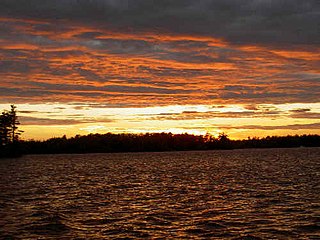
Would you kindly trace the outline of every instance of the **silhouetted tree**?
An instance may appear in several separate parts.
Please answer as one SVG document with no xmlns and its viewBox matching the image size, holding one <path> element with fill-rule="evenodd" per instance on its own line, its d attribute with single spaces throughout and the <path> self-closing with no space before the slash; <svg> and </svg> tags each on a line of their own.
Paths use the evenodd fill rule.
<svg viewBox="0 0 320 240">
<path fill-rule="evenodd" d="M 12 105 L 11 104 L 11 109 L 9 113 L 10 119 L 10 132 L 9 134 L 10 142 L 14 143 L 15 142 L 19 140 L 19 137 L 23 131 L 19 130 L 18 129 L 18 125 L 20 125 L 20 121 L 19 123 L 18 118 L 16 112 L 16 106 Z"/>
<path fill-rule="evenodd" d="M 0 146 L 8 145 L 10 137 L 9 136 L 11 121 L 10 115 L 7 111 L 3 111 L 0 117 Z"/>
<path fill-rule="evenodd" d="M 218 139 L 218 148 L 223 149 L 231 149 L 233 148 L 232 143 L 227 134 L 223 132 L 219 134 Z"/>
<path fill-rule="evenodd" d="M 16 107 L 13 105 L 11 105 L 11 109 L 10 111 L 4 110 L 0 116 L 0 156 L 18 155 L 19 149 L 18 150 L 18 145 L 19 135 L 23 132 L 19 130 L 18 129 L 18 125 L 20 124 L 16 113 Z"/>
</svg>

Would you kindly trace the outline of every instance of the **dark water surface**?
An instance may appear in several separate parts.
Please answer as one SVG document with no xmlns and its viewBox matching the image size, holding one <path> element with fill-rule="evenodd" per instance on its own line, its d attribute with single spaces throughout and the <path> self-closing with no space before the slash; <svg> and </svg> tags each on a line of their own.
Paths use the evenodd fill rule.
<svg viewBox="0 0 320 240">
<path fill-rule="evenodd" d="M 160 239 L 320 239 L 320 148 L 315 148 L 290 149 L 242 150 L 227 151 L 111 154 L 26 156 L 16 160 L 0 160 L 0 239 Z"/>
</svg>

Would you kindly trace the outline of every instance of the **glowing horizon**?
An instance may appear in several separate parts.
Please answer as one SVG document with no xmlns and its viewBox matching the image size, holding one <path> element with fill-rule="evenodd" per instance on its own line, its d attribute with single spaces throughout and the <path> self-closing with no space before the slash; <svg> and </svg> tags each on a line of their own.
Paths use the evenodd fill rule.
<svg viewBox="0 0 320 240">
<path fill-rule="evenodd" d="M 21 124 L 20 128 L 25 131 L 21 139 L 35 139 L 42 140 L 53 137 L 60 137 L 64 135 L 71 137 L 78 134 L 83 135 L 91 133 L 136 133 L 159 132 L 184 133 L 199 135 L 211 134 L 215 136 L 222 132 L 226 133 L 233 139 L 241 139 L 249 137 L 264 137 L 270 135 L 276 135 L 315 134 L 319 133 L 320 125 L 317 118 L 320 114 L 320 104 L 283 104 L 277 105 L 265 104 L 253 106 L 251 105 L 231 105 L 219 106 L 197 105 L 170 106 L 139 108 L 104 108 L 94 107 L 86 108 L 85 106 L 74 103 L 73 105 L 63 104 L 24 104 L 18 105 L 18 113 Z M 9 105 L 0 104 L 2 108 L 9 107 Z"/>
</svg>

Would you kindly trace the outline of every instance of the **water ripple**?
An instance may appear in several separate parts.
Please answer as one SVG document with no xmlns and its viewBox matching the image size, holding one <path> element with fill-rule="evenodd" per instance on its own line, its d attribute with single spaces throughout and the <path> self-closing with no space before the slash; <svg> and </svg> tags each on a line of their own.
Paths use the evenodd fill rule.
<svg viewBox="0 0 320 240">
<path fill-rule="evenodd" d="M 320 239 L 320 148 L 315 148 L 292 149 L 241 150 L 225 151 L 152 153 L 25 156 L 19 160 L 0 160 L 0 239 L 224 239 L 250 240 L 255 239 Z"/>
</svg>

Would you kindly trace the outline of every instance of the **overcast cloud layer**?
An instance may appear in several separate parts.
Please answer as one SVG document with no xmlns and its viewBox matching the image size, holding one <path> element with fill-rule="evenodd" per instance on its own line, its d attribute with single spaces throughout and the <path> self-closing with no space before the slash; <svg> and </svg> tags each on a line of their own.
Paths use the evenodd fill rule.
<svg viewBox="0 0 320 240">
<path fill-rule="evenodd" d="M 289 129 L 304 125 L 310 128 L 316 125 L 320 110 L 307 104 L 319 104 L 320 86 L 320 2 L 315 0 L 125 0 L 0 0 L 0 104 L 30 104 L 58 103 L 85 108 L 139 108 L 159 106 L 188 105 L 226 106 L 233 105 L 253 106 L 249 112 L 243 109 L 242 113 L 201 111 L 197 113 L 185 112 L 165 113 L 155 116 L 144 115 L 139 121 L 192 121 L 222 118 L 228 119 L 232 118 L 291 119 L 286 125 L 274 125 L 274 129 Z M 79 117 L 62 118 L 58 116 L 37 116 L 26 108 L 22 120 L 31 125 L 39 120 L 43 125 L 55 124 L 60 125 L 94 123 L 95 119 L 81 112 Z M 280 109 L 273 115 L 272 111 L 262 114 L 257 106 L 263 104 L 280 105 L 287 104 L 305 104 L 290 110 Z M 116 119 L 106 121 L 102 118 L 101 123 L 117 124 Z M 249 129 L 258 123 L 254 122 L 243 129 Z M 271 129 L 273 124 L 269 125 L 260 129 Z"/>
<path fill-rule="evenodd" d="M 2 0 L 0 4 L 0 14 L 4 17 L 39 19 L 51 21 L 67 20 L 79 24 L 92 25 L 119 31 L 135 31 L 160 33 L 164 32 L 177 34 L 211 36 L 224 39 L 232 43 L 241 44 L 253 43 L 279 45 L 290 44 L 319 44 L 320 39 L 319 22 L 320 10 L 319 1 L 315 0 L 204 0 L 197 1 L 189 0 L 71 0 Z"/>
</svg>

